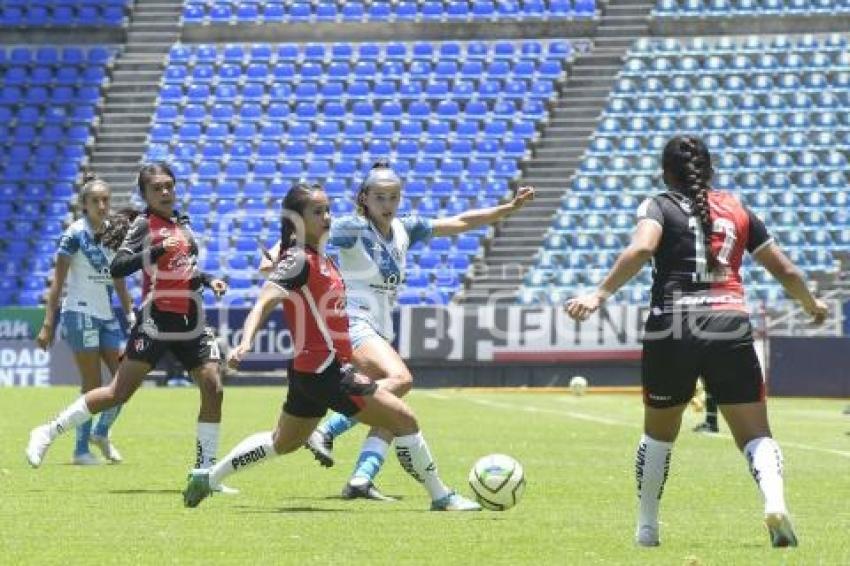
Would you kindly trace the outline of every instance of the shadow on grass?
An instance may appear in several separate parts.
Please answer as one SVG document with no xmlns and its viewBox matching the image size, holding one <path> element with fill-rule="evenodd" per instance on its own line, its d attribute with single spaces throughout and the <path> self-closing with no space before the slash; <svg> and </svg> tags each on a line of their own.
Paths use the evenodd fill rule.
<svg viewBox="0 0 850 566">
<path fill-rule="evenodd" d="M 177 489 L 129 489 L 125 490 L 110 490 L 108 493 L 120 495 L 140 495 L 163 494 L 173 495 L 182 493 L 182 491 Z"/>
</svg>

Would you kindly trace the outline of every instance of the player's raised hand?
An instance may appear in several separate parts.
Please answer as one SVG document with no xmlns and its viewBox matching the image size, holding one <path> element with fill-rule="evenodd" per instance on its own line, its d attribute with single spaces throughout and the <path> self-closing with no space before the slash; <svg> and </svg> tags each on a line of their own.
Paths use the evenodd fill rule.
<svg viewBox="0 0 850 566">
<path fill-rule="evenodd" d="M 565 305 L 565 309 L 569 316 L 575 320 L 582 321 L 586 320 L 590 315 L 597 311 L 602 302 L 602 298 L 595 292 L 576 297 L 568 300 Z"/>
<path fill-rule="evenodd" d="M 234 370 L 238 369 L 239 366 L 248 352 L 249 352 L 250 348 L 240 343 L 234 348 L 230 352 L 228 356 L 227 364 L 230 369 Z"/>
<path fill-rule="evenodd" d="M 514 209 L 517 210 L 523 207 L 528 202 L 534 199 L 535 191 L 534 186 L 521 186 L 517 191 L 512 200 L 511 204 Z"/>
<path fill-rule="evenodd" d="M 828 306 L 822 301 L 818 299 L 815 299 L 815 303 L 813 307 L 807 308 L 806 313 L 813 317 L 812 323 L 815 325 L 820 325 L 824 323 L 828 315 L 829 311 Z"/>
</svg>

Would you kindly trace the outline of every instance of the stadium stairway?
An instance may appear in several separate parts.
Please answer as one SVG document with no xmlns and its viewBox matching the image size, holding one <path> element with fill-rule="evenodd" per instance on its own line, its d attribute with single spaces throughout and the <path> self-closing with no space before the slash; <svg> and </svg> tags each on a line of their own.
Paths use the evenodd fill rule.
<svg viewBox="0 0 850 566">
<path fill-rule="evenodd" d="M 155 103 L 168 51 L 179 36 L 183 0 L 136 0 L 130 18 L 125 48 L 115 62 L 101 117 L 101 122 L 89 160 L 90 167 L 113 186 L 113 207 L 128 204 L 133 193 L 138 163 L 145 152 L 150 121 L 155 111 Z"/>
<path fill-rule="evenodd" d="M 533 156 L 522 164 L 523 175 L 520 183 L 534 185 L 537 190 L 536 200 L 502 223 L 497 229 L 497 235 L 484 257 L 469 271 L 470 284 L 459 299 L 465 304 L 482 304 L 491 300 L 513 303 L 524 274 L 534 264 L 536 252 L 589 143 L 629 46 L 637 39 L 649 34 L 649 17 L 654 5 L 646 0 L 611 0 L 604 5 L 592 48 L 576 60 L 568 71 L 566 82 L 559 86 L 558 97 L 550 104 L 550 119 L 534 145 Z"/>
</svg>

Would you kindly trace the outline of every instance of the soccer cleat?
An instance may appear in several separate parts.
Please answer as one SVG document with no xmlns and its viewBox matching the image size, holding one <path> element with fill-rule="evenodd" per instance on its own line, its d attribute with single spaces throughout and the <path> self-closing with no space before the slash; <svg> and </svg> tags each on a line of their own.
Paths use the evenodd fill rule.
<svg viewBox="0 0 850 566">
<path fill-rule="evenodd" d="M 714 434 L 719 432 L 719 427 L 716 425 L 712 425 L 706 422 L 703 422 L 693 428 L 693 432 L 700 433 Z"/>
<path fill-rule="evenodd" d="M 333 438 L 328 434 L 317 429 L 312 432 L 306 441 L 305 446 L 314 456 L 321 466 L 326 467 L 331 467 L 335 464 L 332 452 L 333 448 Z"/>
<path fill-rule="evenodd" d="M 371 481 L 360 484 L 353 484 L 350 480 L 344 487 L 341 493 L 343 499 L 349 500 L 361 498 L 376 501 L 393 502 L 398 499 L 382 494 Z"/>
<path fill-rule="evenodd" d="M 789 517 L 783 513 L 770 513 L 765 516 L 765 523 L 769 531 L 772 546 L 776 548 L 791 547 L 798 547 L 798 541 Z"/>
<path fill-rule="evenodd" d="M 660 546 L 658 526 L 648 525 L 642 525 L 638 527 L 635 537 L 636 542 L 639 546 L 648 547 L 655 547 Z"/>
<path fill-rule="evenodd" d="M 89 439 L 90 443 L 95 445 L 109 462 L 114 463 L 121 463 L 123 459 L 120 453 L 111 442 L 108 436 L 101 436 L 92 434 Z"/>
<path fill-rule="evenodd" d="M 83 466 L 94 466 L 101 465 L 105 462 L 90 452 L 79 454 L 75 454 L 73 458 L 73 464 Z"/>
<path fill-rule="evenodd" d="M 444 497 L 433 501 L 430 508 L 431 511 L 480 511 L 481 507 L 479 504 L 462 496 L 456 492 L 453 491 Z"/>
<path fill-rule="evenodd" d="M 212 490 L 209 481 L 209 471 L 206 469 L 193 469 L 188 476 L 188 482 L 183 494 L 184 506 L 192 508 L 197 507 L 201 501 L 212 494 Z"/>
<path fill-rule="evenodd" d="M 52 441 L 49 432 L 49 425 L 42 425 L 31 430 L 29 441 L 25 452 L 27 460 L 32 467 L 36 468 L 40 466 Z"/>
</svg>

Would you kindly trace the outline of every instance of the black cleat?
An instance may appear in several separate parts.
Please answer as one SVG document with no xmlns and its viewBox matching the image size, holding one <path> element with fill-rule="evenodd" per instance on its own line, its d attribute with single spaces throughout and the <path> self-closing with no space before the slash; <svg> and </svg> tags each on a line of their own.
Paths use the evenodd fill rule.
<svg viewBox="0 0 850 566">
<path fill-rule="evenodd" d="M 305 446 L 314 456 L 321 466 L 326 467 L 331 467 L 334 465 L 333 450 L 333 438 L 329 435 L 318 430 L 314 430 L 307 439 Z"/>
<path fill-rule="evenodd" d="M 712 434 L 719 433 L 719 427 L 716 425 L 710 425 L 709 423 L 703 422 L 693 428 L 693 432 L 700 433 L 708 433 Z"/>
<path fill-rule="evenodd" d="M 376 501 L 393 502 L 398 500 L 392 497 L 383 495 L 370 480 L 363 484 L 353 484 L 350 482 L 346 484 L 341 493 L 343 499 L 349 500 L 361 498 Z"/>
</svg>

